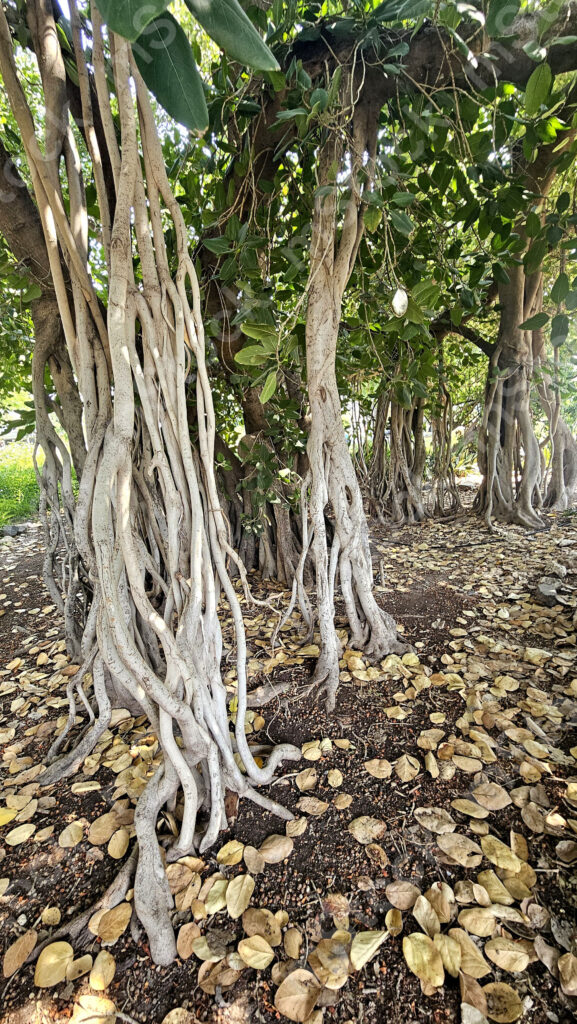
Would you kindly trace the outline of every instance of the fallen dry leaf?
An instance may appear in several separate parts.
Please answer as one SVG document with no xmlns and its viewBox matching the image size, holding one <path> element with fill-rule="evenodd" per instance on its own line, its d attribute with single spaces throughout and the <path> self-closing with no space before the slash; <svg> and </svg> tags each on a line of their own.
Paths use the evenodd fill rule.
<svg viewBox="0 0 577 1024">
<path fill-rule="evenodd" d="M 382 931 L 375 930 L 357 933 L 353 938 L 350 949 L 350 960 L 352 965 L 355 970 L 361 970 L 364 965 L 372 959 L 387 936 L 387 931 Z"/>
<path fill-rule="evenodd" d="M 34 984 L 38 987 L 52 987 L 59 984 L 65 979 L 68 967 L 74 959 L 74 952 L 72 947 L 68 942 L 58 941 L 46 946 L 41 952 L 36 963 L 34 978 Z"/>
<path fill-rule="evenodd" d="M 262 936 L 256 934 L 248 938 L 241 940 L 238 945 L 238 952 L 244 963 L 248 966 L 258 970 L 264 970 L 271 963 L 274 958 L 274 952 L 271 946 Z"/>
<path fill-rule="evenodd" d="M 114 977 L 116 970 L 116 962 L 112 954 L 106 950 L 101 950 L 98 954 L 91 969 L 89 981 L 91 988 L 97 991 L 104 991 L 111 983 Z"/>
<path fill-rule="evenodd" d="M 29 929 L 6 949 L 3 960 L 3 974 L 5 978 L 11 977 L 25 962 L 36 945 L 38 934 L 34 929 Z"/>
<path fill-rule="evenodd" d="M 365 845 L 375 842 L 382 838 L 387 830 L 386 824 L 382 821 L 373 817 L 367 816 L 360 816 L 349 823 L 348 830 L 360 844 Z"/>
<path fill-rule="evenodd" d="M 523 1012 L 522 1002 L 516 991 L 509 984 L 499 982 L 486 984 L 482 990 L 487 1001 L 487 1016 L 498 1024 L 511 1024 L 519 1018 Z"/>
<path fill-rule="evenodd" d="M 408 967 L 418 978 L 436 988 L 444 984 L 444 969 L 441 956 L 430 937 L 422 933 L 413 933 L 403 938 L 403 953 Z"/>
<path fill-rule="evenodd" d="M 294 1022 L 305 1022 L 310 1016 L 320 993 L 322 987 L 312 972 L 299 968 L 289 974 L 275 992 L 274 1004 L 278 1012 Z"/>
</svg>

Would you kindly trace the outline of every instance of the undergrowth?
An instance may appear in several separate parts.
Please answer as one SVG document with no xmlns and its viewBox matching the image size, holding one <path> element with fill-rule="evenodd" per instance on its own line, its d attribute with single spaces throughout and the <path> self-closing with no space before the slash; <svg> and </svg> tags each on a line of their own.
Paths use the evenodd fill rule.
<svg viewBox="0 0 577 1024">
<path fill-rule="evenodd" d="M 33 450 L 31 444 L 24 442 L 12 442 L 0 448 L 0 527 L 15 522 L 32 518 L 37 514 L 39 499 L 39 491 L 34 469 L 32 455 Z"/>
</svg>

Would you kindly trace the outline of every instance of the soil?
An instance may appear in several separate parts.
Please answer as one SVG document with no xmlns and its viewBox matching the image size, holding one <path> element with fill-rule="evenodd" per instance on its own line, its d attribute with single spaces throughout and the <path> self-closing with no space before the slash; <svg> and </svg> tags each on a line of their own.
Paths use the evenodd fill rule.
<svg viewBox="0 0 577 1024">
<path fill-rule="evenodd" d="M 296 838 L 292 856 L 257 875 L 251 906 L 287 912 L 291 925 L 300 928 L 310 949 L 335 929 L 325 898 L 336 891 L 349 900 L 349 930 L 384 929 L 389 903 L 385 889 L 396 878 L 413 882 L 423 894 L 433 883 L 475 879 L 477 872 L 449 862 L 436 845 L 437 836 L 420 826 L 414 816 L 416 807 L 444 807 L 471 838 L 470 820 L 450 807 L 455 797 L 468 797 L 480 780 L 496 781 L 510 791 L 523 786 L 516 745 L 491 728 L 497 757 L 474 774 L 458 769 L 448 781 L 425 772 L 419 737 L 441 714 L 444 734 L 462 736 L 462 717 L 475 686 L 492 684 L 505 673 L 518 685 L 501 707 L 521 707 L 513 716 L 516 727 L 537 714 L 526 688 L 544 691 L 555 713 L 535 719 L 550 741 L 553 760 L 542 776 L 538 797 L 567 818 L 577 814 L 565 798 L 566 781 L 576 779 L 577 705 L 567 686 L 576 676 L 574 614 L 577 559 L 577 516 L 549 516 L 547 532 L 528 536 L 513 527 L 491 536 L 470 516 L 449 524 L 437 522 L 390 532 L 375 525 L 373 539 L 377 599 L 396 619 L 426 673 L 468 672 L 469 689 L 434 684 L 412 698 L 405 695 L 410 679 L 391 669 L 384 678 L 364 680 L 345 670 L 332 717 L 303 692 L 315 659 L 297 654 L 304 641 L 296 629 L 282 635 L 289 661 L 274 667 L 269 678 L 289 687 L 261 710 L 266 725 L 250 739 L 260 743 L 350 740 L 347 751 L 334 745 L 314 763 L 319 780 L 311 793 L 299 793 L 294 776 L 313 761 L 278 770 L 271 794 L 301 817 L 298 800 L 311 794 L 330 805 L 320 817 L 308 813 L 306 831 Z M 21 537 L 0 542 L 0 564 L 3 576 L 0 629 L 0 732 L 15 727 L 16 737 L 0 745 L 5 771 L 1 800 L 30 783 L 13 784 L 25 770 L 42 763 L 59 721 L 66 714 L 65 677 L 56 678 L 65 660 L 60 618 L 43 591 L 40 532 L 33 526 Z M 68 849 L 57 844 L 60 833 L 72 821 L 90 822 L 111 808 L 119 776 L 102 764 L 88 777 L 101 783 L 99 791 L 72 794 L 72 779 L 48 791 L 51 799 L 33 815 L 37 832 L 52 825 L 54 833 L 43 841 L 0 846 L 0 876 L 11 880 L 0 900 L 0 952 L 32 926 L 39 931 L 39 942 L 51 935 L 39 918 L 46 906 L 59 906 L 64 922 L 92 906 L 123 864 L 85 840 Z M 192 1020 L 223 1024 L 257 1021 L 267 1024 L 283 1020 L 275 1009 L 271 970 L 245 970 L 233 987 L 210 995 L 199 988 L 196 956 L 161 969 L 151 962 L 145 937 L 134 923 L 110 948 L 116 960 L 116 976 L 106 993 L 121 1014 L 141 1024 L 159 1024 L 174 1006 L 190 1010 Z M 336 992 L 323 991 L 324 1022 L 412 1024 L 419 1020 L 461 1021 L 459 982 L 451 978 L 431 996 L 424 996 L 418 978 L 408 970 L 403 954 L 403 936 L 421 928 L 407 911 L 401 936 L 388 936 L 375 958 Z M 514 802 L 486 819 L 492 834 L 509 844 L 511 828 L 528 841 L 530 863 L 536 870 L 533 898 L 551 918 L 544 939 L 561 953 L 577 951 L 577 879 L 574 865 L 564 865 L 556 853 L 556 843 L 576 837 L 570 828 L 537 832 L 528 826 Z M 46 990 L 34 986 L 34 965 L 30 962 L 0 986 L 1 1024 L 69 1021 L 80 995 L 91 992 L 87 976 Z M 547 967 L 536 958 L 520 975 L 495 969 L 480 984 L 500 980 L 513 986 L 523 1001 L 523 1021 L 538 1024 L 573 1021 L 577 1002 L 563 993 Z M 231 837 L 256 847 L 269 835 L 284 832 L 284 823 L 243 800 L 218 844 L 206 854 L 203 879 L 218 870 L 232 879 L 245 865 L 223 868 L 216 861 L 217 850 Z M 346 828 L 349 822 L 363 814 L 385 821 L 384 862 L 374 861 Z M 552 609 L 539 606 L 531 595 L 553 561 L 565 565 L 564 602 Z M 386 780 L 371 777 L 363 762 L 382 757 L 395 764 L 404 754 L 418 759 L 419 774 L 405 782 L 395 772 Z M 267 681 L 268 632 L 255 616 L 251 642 L 254 686 Z M 241 923 L 220 912 L 205 924 L 222 932 L 233 949 L 243 934 Z M 537 934 L 529 927 L 507 923 L 506 935 L 529 940 Z M 527 647 L 547 651 L 547 658 L 534 666 L 523 659 Z M 74 954 L 98 953 L 100 941 L 90 934 Z M 339 811 L 332 801 L 337 792 L 351 795 L 350 807 Z M 340 769 L 344 781 L 337 790 L 328 783 L 327 770 Z M 187 911 L 174 913 L 176 927 L 192 918 Z M 18 822 L 13 821 L 0 830 L 0 842 Z M 337 606 L 337 624 L 345 630 L 343 610 Z M 393 708 L 408 712 L 406 718 L 387 714 Z M 41 652 L 48 652 L 48 663 L 37 665 Z"/>
</svg>

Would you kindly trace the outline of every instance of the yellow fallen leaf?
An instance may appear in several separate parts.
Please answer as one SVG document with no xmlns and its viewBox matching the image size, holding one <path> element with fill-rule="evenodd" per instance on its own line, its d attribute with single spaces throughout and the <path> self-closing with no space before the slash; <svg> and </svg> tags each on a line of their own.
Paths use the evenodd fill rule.
<svg viewBox="0 0 577 1024">
<path fill-rule="evenodd" d="M 241 940 L 238 945 L 238 952 L 244 963 L 257 970 L 263 970 L 271 963 L 274 958 L 274 951 L 268 942 L 262 936 L 254 935 L 246 939 Z"/>
<path fill-rule="evenodd" d="M 39 955 L 36 965 L 34 977 L 34 984 L 39 987 L 52 987 L 59 984 L 65 979 L 67 970 L 74 958 L 74 952 L 72 946 L 66 942 L 60 941 L 52 943 L 44 948 Z"/>
<path fill-rule="evenodd" d="M 91 988 L 97 991 L 103 991 L 110 985 L 114 977 L 116 970 L 116 962 L 112 954 L 106 950 L 101 950 L 98 954 L 91 970 L 89 981 Z"/>
<path fill-rule="evenodd" d="M 403 953 L 408 967 L 419 979 L 436 988 L 444 984 L 444 968 L 440 953 L 429 936 L 422 933 L 413 933 L 403 938 Z"/>
<path fill-rule="evenodd" d="M 357 933 L 353 938 L 350 949 L 350 960 L 352 965 L 355 970 L 361 970 L 364 965 L 371 960 L 387 936 L 387 932 L 374 930 Z"/>
</svg>

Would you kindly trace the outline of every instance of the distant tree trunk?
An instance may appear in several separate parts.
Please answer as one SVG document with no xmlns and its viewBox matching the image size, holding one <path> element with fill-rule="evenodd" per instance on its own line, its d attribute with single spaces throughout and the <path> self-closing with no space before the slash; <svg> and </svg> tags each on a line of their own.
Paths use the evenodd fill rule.
<svg viewBox="0 0 577 1024">
<path fill-rule="evenodd" d="M 423 481 L 426 458 L 424 438 L 424 400 L 416 397 L 409 408 L 402 407 L 391 395 L 387 396 L 381 394 L 378 400 L 377 405 L 369 488 L 372 506 L 377 516 L 383 521 L 390 519 L 394 524 L 421 522 L 426 516 L 423 495 Z M 387 422 L 389 426 L 389 437 L 387 441 Z"/>
<path fill-rule="evenodd" d="M 444 364 L 443 341 L 439 340 L 439 370 L 438 393 L 433 405 L 431 420 L 433 461 L 432 473 L 430 509 L 433 516 L 441 516 L 458 512 L 462 507 L 453 465 L 453 449 L 452 444 L 453 426 L 452 400 L 444 378 Z"/>
<path fill-rule="evenodd" d="M 474 505 L 490 527 L 495 518 L 533 529 L 543 528 L 543 523 L 537 510 L 543 506 L 541 454 L 533 426 L 530 401 L 535 356 L 531 331 L 523 330 L 520 325 L 541 309 L 543 295 L 541 267 L 526 276 L 523 264 L 517 263 L 507 269 L 508 282 L 499 284 L 500 321 L 496 347 L 491 357 L 485 394 L 484 412 L 478 439 L 478 460 L 483 479 Z M 573 124 L 577 100 L 577 90 L 574 86 L 567 96 L 562 112 L 572 126 L 564 133 L 562 143 L 547 143 L 540 147 L 535 158 L 526 169 L 523 186 L 536 197 L 536 204 L 544 221 L 543 205 L 555 178 L 558 163 L 577 136 L 577 125 Z M 526 242 L 524 221 L 519 221 L 515 228 Z"/>
<path fill-rule="evenodd" d="M 561 396 L 556 382 L 559 363 L 559 348 L 554 349 L 554 380 L 544 366 L 543 358 L 545 347 L 545 342 L 542 331 L 534 331 L 533 336 L 533 349 L 535 361 L 540 373 L 537 378 L 537 391 L 542 408 L 546 416 L 549 429 L 549 442 L 551 450 L 550 462 L 544 473 L 544 507 L 556 511 L 564 511 L 572 505 L 577 489 L 577 442 L 567 424 L 561 415 Z"/>
<path fill-rule="evenodd" d="M 573 505 L 577 492 L 577 443 L 570 429 L 565 421 L 559 416 L 552 437 L 552 452 L 550 470 L 548 477 L 544 500 L 544 506 L 549 509 L 559 511 L 566 510 Z"/>
</svg>

